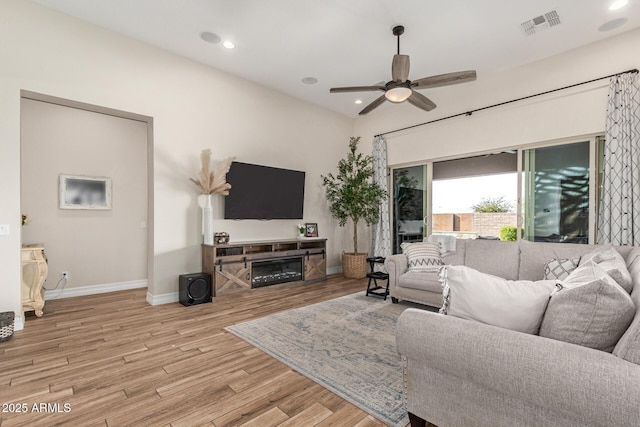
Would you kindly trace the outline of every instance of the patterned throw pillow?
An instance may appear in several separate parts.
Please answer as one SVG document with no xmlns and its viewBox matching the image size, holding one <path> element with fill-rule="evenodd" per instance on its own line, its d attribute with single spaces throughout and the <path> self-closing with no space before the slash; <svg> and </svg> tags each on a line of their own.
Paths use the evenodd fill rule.
<svg viewBox="0 0 640 427">
<path fill-rule="evenodd" d="M 583 255 L 580 265 L 584 264 L 590 260 L 597 264 L 623 288 L 629 293 L 631 293 L 633 286 L 633 281 L 626 265 L 624 258 L 617 252 L 612 245 L 608 244 L 601 247 L 599 247 L 588 253 Z"/>
<path fill-rule="evenodd" d="M 580 260 L 580 256 L 568 259 L 562 259 L 554 258 L 547 262 L 544 267 L 544 279 L 547 280 L 555 280 L 553 279 L 561 280 L 565 279 L 573 271 L 578 267 Z"/>
<path fill-rule="evenodd" d="M 440 252 L 439 245 L 435 243 L 421 242 L 402 245 L 403 253 L 408 257 L 408 270 L 414 272 L 437 272 L 444 263 L 441 257 Z"/>
</svg>

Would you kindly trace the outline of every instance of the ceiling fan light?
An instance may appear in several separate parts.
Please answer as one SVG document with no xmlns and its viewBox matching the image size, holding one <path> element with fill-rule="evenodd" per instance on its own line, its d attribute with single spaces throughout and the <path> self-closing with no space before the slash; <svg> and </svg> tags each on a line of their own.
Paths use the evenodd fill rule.
<svg viewBox="0 0 640 427">
<path fill-rule="evenodd" d="M 627 5 L 628 1 L 629 0 L 614 0 L 610 5 L 608 9 L 611 11 L 617 10 Z"/>
<path fill-rule="evenodd" d="M 395 103 L 399 103 L 405 101 L 412 93 L 412 89 L 405 87 L 396 87 L 391 89 L 390 89 L 385 92 L 385 98 L 389 101 Z"/>
</svg>

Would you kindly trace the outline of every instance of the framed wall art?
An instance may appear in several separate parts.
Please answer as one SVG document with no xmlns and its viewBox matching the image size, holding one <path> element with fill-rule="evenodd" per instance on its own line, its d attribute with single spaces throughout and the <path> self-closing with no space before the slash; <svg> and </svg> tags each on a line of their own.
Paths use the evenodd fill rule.
<svg viewBox="0 0 640 427">
<path fill-rule="evenodd" d="M 59 209 L 110 210 L 112 207 L 112 183 L 110 178 L 104 177 L 81 176 L 60 174 L 59 179 Z"/>
</svg>

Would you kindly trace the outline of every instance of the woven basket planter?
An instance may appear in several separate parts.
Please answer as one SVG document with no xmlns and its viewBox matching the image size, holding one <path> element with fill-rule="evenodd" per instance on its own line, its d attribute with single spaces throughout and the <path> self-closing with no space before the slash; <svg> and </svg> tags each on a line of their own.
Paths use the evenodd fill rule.
<svg viewBox="0 0 640 427">
<path fill-rule="evenodd" d="M 366 277 L 367 271 L 367 260 L 368 254 L 366 253 L 358 253 L 356 254 L 343 252 L 342 257 L 342 268 L 344 277 L 348 278 L 361 279 Z"/>
<path fill-rule="evenodd" d="M 0 315 L 0 342 L 7 341 L 13 335 L 14 329 L 14 312 L 2 312 Z"/>
</svg>

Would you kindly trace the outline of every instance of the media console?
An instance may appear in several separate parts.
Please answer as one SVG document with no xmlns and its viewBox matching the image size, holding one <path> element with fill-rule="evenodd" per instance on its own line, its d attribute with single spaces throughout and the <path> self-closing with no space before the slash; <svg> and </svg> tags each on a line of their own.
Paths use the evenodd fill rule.
<svg viewBox="0 0 640 427">
<path fill-rule="evenodd" d="M 242 290 L 289 282 L 302 282 L 306 284 L 312 283 L 326 279 L 326 238 L 306 238 L 300 239 L 242 242 L 213 245 L 202 245 L 202 270 L 212 275 L 212 289 L 213 297 L 235 292 Z"/>
</svg>

